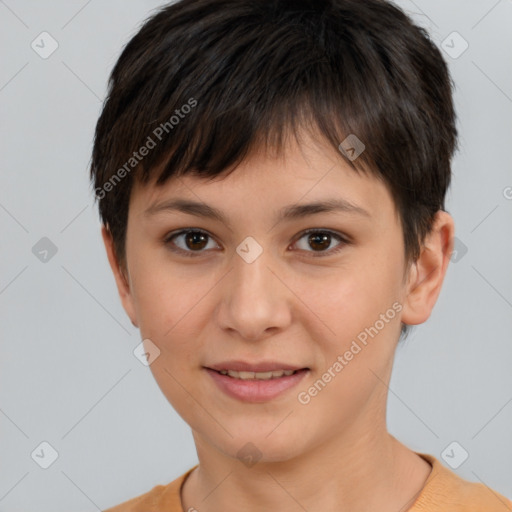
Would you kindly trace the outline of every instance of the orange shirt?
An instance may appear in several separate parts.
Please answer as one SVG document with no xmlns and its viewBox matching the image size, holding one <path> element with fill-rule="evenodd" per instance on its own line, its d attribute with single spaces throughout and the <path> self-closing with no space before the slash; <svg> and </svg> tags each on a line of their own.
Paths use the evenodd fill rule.
<svg viewBox="0 0 512 512">
<path fill-rule="evenodd" d="M 415 452 L 432 465 L 432 470 L 423 488 L 407 512 L 512 512 L 512 501 L 481 483 L 470 482 L 460 477 L 446 467 L 442 465 L 440 461 L 431 455 Z M 145 494 L 131 499 L 103 512 L 185 512 L 181 507 L 180 491 L 182 484 L 189 475 L 197 466 L 197 465 L 167 485 L 158 485 Z"/>
</svg>

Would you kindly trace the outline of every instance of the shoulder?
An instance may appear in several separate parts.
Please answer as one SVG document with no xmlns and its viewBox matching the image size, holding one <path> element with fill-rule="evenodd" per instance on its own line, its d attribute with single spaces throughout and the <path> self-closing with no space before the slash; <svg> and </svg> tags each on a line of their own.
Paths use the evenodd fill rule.
<svg viewBox="0 0 512 512">
<path fill-rule="evenodd" d="M 446 467 L 437 459 L 431 455 L 422 453 L 417 453 L 432 465 L 432 470 L 422 490 L 409 510 L 411 512 L 512 512 L 512 501 L 484 484 L 470 481 L 464 479 Z"/>
<path fill-rule="evenodd" d="M 181 488 L 183 483 L 190 474 L 197 466 L 196 465 L 167 485 L 156 485 L 147 493 L 140 495 L 113 507 L 104 510 L 103 512 L 160 512 L 164 510 L 167 512 L 182 512 L 180 493 Z"/>
</svg>

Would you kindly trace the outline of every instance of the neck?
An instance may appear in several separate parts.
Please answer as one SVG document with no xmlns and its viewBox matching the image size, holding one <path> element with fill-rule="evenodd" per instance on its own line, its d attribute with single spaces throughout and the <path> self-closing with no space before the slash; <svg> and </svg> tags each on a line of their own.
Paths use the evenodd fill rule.
<svg viewBox="0 0 512 512">
<path fill-rule="evenodd" d="M 195 509 L 205 512 L 233 509 L 233 505 L 248 512 L 266 509 L 278 509 L 287 511 L 322 510 L 378 510 L 382 512 L 404 511 L 408 509 L 422 488 L 431 470 L 430 464 L 410 450 L 388 433 L 384 424 L 366 426 L 354 424 L 350 432 L 343 432 L 343 436 L 326 439 L 306 453 L 285 461 L 262 461 L 250 466 L 244 464 L 239 460 L 227 456 L 210 445 L 195 431 L 194 436 L 200 465 L 187 479 L 182 490 L 182 504 L 184 510 Z"/>
</svg>

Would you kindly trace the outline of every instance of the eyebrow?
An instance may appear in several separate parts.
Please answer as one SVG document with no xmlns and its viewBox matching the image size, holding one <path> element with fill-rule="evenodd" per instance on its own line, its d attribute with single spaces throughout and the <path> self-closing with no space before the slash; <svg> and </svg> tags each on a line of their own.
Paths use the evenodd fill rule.
<svg viewBox="0 0 512 512">
<path fill-rule="evenodd" d="M 315 214 L 333 212 L 339 212 L 356 214 L 370 218 L 371 216 L 369 212 L 363 208 L 343 198 L 330 199 L 303 204 L 288 205 L 277 211 L 276 219 L 276 223 L 285 220 L 291 220 L 300 219 Z M 168 212 L 177 211 L 188 214 L 216 220 L 224 224 L 229 227 L 230 224 L 223 212 L 218 209 L 204 203 L 185 199 L 170 199 L 152 205 L 144 211 L 144 216 L 151 216 L 163 212 Z"/>
</svg>

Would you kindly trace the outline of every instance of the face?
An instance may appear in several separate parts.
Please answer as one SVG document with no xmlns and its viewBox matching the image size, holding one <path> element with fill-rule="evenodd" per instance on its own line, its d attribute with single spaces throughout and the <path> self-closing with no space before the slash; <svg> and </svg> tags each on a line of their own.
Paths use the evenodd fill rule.
<svg viewBox="0 0 512 512">
<path fill-rule="evenodd" d="M 318 448 L 329 439 L 343 442 L 384 425 L 386 386 L 400 329 L 407 292 L 402 229 L 389 192 L 380 180 L 354 172 L 329 146 L 311 141 L 298 147 L 290 144 L 279 158 L 255 152 L 230 175 L 212 180 L 190 176 L 174 179 L 161 186 L 136 184 L 131 196 L 126 240 L 127 282 L 122 297 L 124 307 L 141 334 L 148 351 L 161 351 L 150 367 L 164 395 L 201 440 L 228 458 L 252 455 L 263 461 L 286 461 Z M 263 369 L 296 368 L 298 373 L 265 381 L 225 376 L 207 368 L 232 369 L 241 361 Z M 172 200 L 196 202 L 204 208 L 172 208 Z M 327 202 L 346 205 L 337 209 L 303 207 L 308 204 Z M 222 219 L 207 214 L 215 209 Z"/>
</svg>

